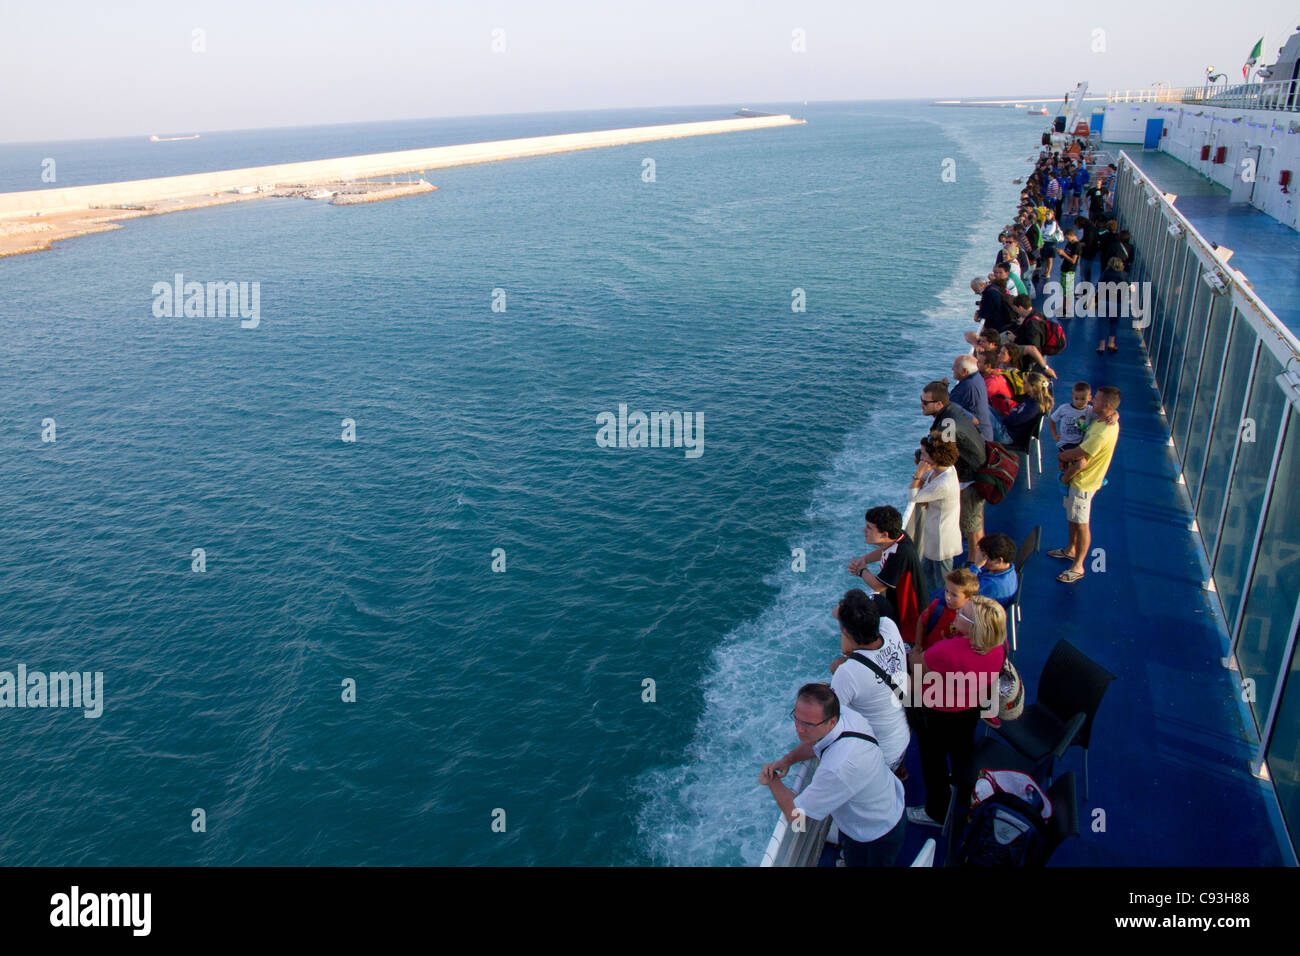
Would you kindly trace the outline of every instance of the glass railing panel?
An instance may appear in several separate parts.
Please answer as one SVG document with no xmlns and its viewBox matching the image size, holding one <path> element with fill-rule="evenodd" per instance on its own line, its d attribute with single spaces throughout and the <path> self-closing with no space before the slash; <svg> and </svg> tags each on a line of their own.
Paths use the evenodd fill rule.
<svg viewBox="0 0 1300 956">
<path fill-rule="evenodd" d="M 1212 389 L 1217 383 L 1223 340 L 1219 338 L 1215 352 L 1213 307 L 1228 297 L 1214 295 L 1204 282 L 1194 278 L 1193 331 L 1188 340 L 1188 351 L 1174 404 L 1171 425 L 1177 453 L 1184 464 L 1184 476 L 1189 485 L 1190 501 L 1195 502 L 1196 489 L 1199 485 L 1199 469 L 1204 459 L 1192 445 L 1194 430 L 1192 426 L 1197 392 L 1205 383 Z M 1201 271 L 1198 263 L 1193 263 L 1191 275 L 1198 278 Z M 1188 470 L 1193 463 L 1197 471 L 1195 486 Z M 1221 310 L 1225 316 L 1231 305 L 1228 301 Z M 1200 436 L 1200 450 L 1203 451 L 1204 432 Z M 1213 381 L 1203 382 L 1207 376 Z"/>
<path fill-rule="evenodd" d="M 1178 391 L 1179 380 L 1186 366 L 1189 342 L 1192 337 L 1201 337 L 1204 331 L 1203 315 L 1195 312 L 1195 285 L 1199 271 L 1199 265 L 1194 252 L 1189 248 L 1185 248 L 1182 269 L 1178 272 L 1177 313 L 1177 322 L 1175 326 L 1174 347 L 1169 364 L 1169 371 L 1161 389 L 1171 424 Z M 1196 349 L 1199 355 L 1199 343 Z"/>
<path fill-rule="evenodd" d="M 1152 341 L 1155 345 L 1155 351 L 1150 356 L 1157 383 L 1161 379 L 1168 351 L 1170 315 L 1168 310 L 1169 300 L 1169 288 L 1167 280 L 1173 244 L 1170 235 L 1161 227 L 1155 233 L 1157 253 L 1152 260 L 1153 269 L 1150 278 L 1152 285 L 1151 299 L 1154 311 L 1153 335 Z"/>
<path fill-rule="evenodd" d="M 1280 457 L 1240 628 L 1236 656 L 1243 680 L 1250 679 L 1253 683 L 1247 696 L 1258 729 L 1264 724 L 1277 690 L 1278 680 L 1283 671 L 1297 597 L 1300 593 L 1300 425 L 1293 411 L 1289 417 L 1287 434 Z"/>
<path fill-rule="evenodd" d="M 1196 514 L 1207 555 L 1213 555 L 1219 528 L 1220 513 L 1239 432 L 1257 341 L 1255 334 L 1246 322 L 1237 320 L 1234 324 L 1218 399 L 1219 403 L 1209 441 L 1203 483 Z"/>
<path fill-rule="evenodd" d="M 1265 758 L 1270 778 L 1273 784 L 1285 822 L 1292 836 L 1293 845 L 1300 832 L 1300 654 L 1294 644 L 1288 674 L 1276 715 L 1273 732 Z"/>
<path fill-rule="evenodd" d="M 1170 252 L 1170 262 L 1163 281 L 1166 292 L 1166 313 L 1165 332 L 1161 342 L 1159 360 L 1157 364 L 1157 382 L 1161 392 L 1162 402 L 1168 411 L 1170 405 L 1168 383 L 1181 358 L 1182 341 L 1185 336 L 1187 313 L 1182 306 L 1182 279 L 1188 251 L 1181 241 L 1172 237 L 1169 242 Z"/>
<path fill-rule="evenodd" d="M 1289 402 L 1276 381 L 1283 368 L 1270 351 L 1261 350 L 1246 412 L 1241 421 L 1236 465 L 1233 472 L 1213 570 L 1213 575 L 1230 633 L 1235 629 L 1240 600 L 1248 578 L 1252 551 L 1265 500 L 1270 487 L 1270 474 L 1280 427 Z"/>
</svg>

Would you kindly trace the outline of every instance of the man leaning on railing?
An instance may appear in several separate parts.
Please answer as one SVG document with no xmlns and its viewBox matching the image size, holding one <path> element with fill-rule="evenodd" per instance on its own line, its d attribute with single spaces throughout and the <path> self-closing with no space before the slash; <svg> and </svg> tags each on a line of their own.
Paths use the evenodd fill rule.
<svg viewBox="0 0 1300 956">
<path fill-rule="evenodd" d="M 906 833 L 904 788 L 897 776 L 890 770 L 867 720 L 851 710 L 841 711 L 838 698 L 828 684 L 805 684 L 799 691 L 791 714 L 800 745 L 781 759 L 764 765 L 758 781 L 767 786 L 790 824 L 801 830 L 806 818 L 820 820 L 832 816 L 839 830 L 840 848 L 846 866 L 896 866 Z M 820 761 L 811 782 L 797 797 L 781 780 L 792 765 L 816 756 Z M 823 852 L 819 866 L 835 866 L 837 853 Z"/>
</svg>

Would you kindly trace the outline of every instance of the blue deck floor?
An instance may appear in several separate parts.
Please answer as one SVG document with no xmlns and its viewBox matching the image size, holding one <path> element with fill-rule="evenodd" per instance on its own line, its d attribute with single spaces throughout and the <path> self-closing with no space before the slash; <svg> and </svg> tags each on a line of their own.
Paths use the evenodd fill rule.
<svg viewBox="0 0 1300 956">
<path fill-rule="evenodd" d="M 1287 328 L 1300 336 L 1300 233 L 1246 203 L 1230 204 L 1228 190 L 1166 153 L 1132 148 L 1126 151 L 1163 192 L 1172 193 L 1178 197 L 1174 205 L 1206 239 L 1233 250 L 1229 265 L 1243 273 L 1261 299 L 1268 305 Z"/>
<path fill-rule="evenodd" d="M 1020 542 L 1036 524 L 1043 526 L 1042 548 L 1026 565 L 1017 664 L 1025 680 L 1027 703 L 1034 699 L 1039 673 L 1054 643 L 1063 637 L 1116 675 L 1095 721 L 1089 760 L 1090 800 L 1083 801 L 1081 750 L 1073 748 L 1057 769 L 1077 772 L 1082 838 L 1068 840 L 1053 857 L 1052 865 L 1177 866 L 1281 865 L 1294 862 L 1288 845 L 1283 851 L 1280 817 L 1269 785 L 1251 776 L 1248 765 L 1255 747 L 1233 674 L 1221 665 L 1227 641 L 1214 596 L 1199 587 L 1206 575 L 1184 488 L 1176 483 L 1178 471 L 1158 399 L 1137 332 L 1121 328 L 1119 354 L 1102 356 L 1095 353 L 1104 320 L 1078 318 L 1065 321 L 1069 345 L 1052 363 L 1059 375 L 1058 400 L 1075 380 L 1121 388 L 1121 434 L 1105 487 L 1098 495 L 1092 516 L 1092 549 L 1105 549 L 1106 569 L 1070 586 L 1055 580 L 1067 563 L 1047 557 L 1045 551 L 1066 545 L 1066 520 L 1055 478 L 1055 449 L 1045 429 L 1044 472 L 1027 491 L 1023 474 L 1015 491 L 1001 505 L 986 508 L 986 532 L 1005 532 Z M 938 864 L 945 858 L 946 845 L 936 829 L 911 825 L 903 855 L 910 861 L 927 837 L 939 838 Z M 914 739 L 908 757 L 907 804 L 922 804 L 924 792 Z M 1217 236 L 1208 219 L 1206 237 L 1244 251 L 1245 243 Z"/>
</svg>

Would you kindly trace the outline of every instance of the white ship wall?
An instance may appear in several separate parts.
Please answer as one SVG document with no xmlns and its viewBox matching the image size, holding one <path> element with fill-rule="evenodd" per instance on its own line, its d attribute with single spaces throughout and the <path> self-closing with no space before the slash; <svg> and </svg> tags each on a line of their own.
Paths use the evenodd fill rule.
<svg viewBox="0 0 1300 956">
<path fill-rule="evenodd" d="M 1102 133 L 1103 142 L 1123 144 L 1143 144 L 1147 119 L 1163 114 L 1156 113 L 1155 108 L 1158 104 L 1151 103 L 1143 104 L 1116 103 L 1105 106 Z"/>
<path fill-rule="evenodd" d="M 1147 119 L 1158 118 L 1165 120 L 1160 149 L 1232 191 L 1233 198 L 1250 204 L 1292 228 L 1300 231 L 1300 203 L 1296 203 L 1300 187 L 1300 113 L 1161 102 L 1141 104 L 1114 103 L 1106 106 L 1102 132 L 1104 142 L 1140 145 L 1144 140 Z M 1281 170 L 1291 170 L 1292 181 L 1284 193 L 1278 178 Z M 1212 162 L 1218 147 L 1227 147 L 1224 164 Z M 1201 160 L 1202 146 L 1211 146 L 1210 159 Z"/>
</svg>

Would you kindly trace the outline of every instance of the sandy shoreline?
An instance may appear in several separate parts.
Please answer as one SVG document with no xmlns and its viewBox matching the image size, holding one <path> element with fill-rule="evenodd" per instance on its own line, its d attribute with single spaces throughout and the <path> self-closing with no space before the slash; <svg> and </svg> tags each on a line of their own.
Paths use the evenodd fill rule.
<svg viewBox="0 0 1300 956">
<path fill-rule="evenodd" d="M 120 222 L 138 217 L 277 196 L 327 193 L 336 206 L 385 200 L 437 189 L 427 182 L 361 183 L 365 180 L 436 169 L 652 141 L 801 124 L 805 121 L 781 115 L 576 133 L 421 149 L 105 184 L 0 193 L 0 257 L 46 250 L 56 241 L 121 228 Z"/>
<path fill-rule="evenodd" d="M 328 199 L 331 205 L 353 205 L 387 200 L 437 190 L 436 186 L 422 180 L 410 183 L 343 183 L 297 184 L 268 191 L 245 194 L 225 193 L 212 196 L 181 197 L 147 204 L 137 208 L 100 208 L 0 220 L 0 258 L 48 250 L 55 241 L 120 229 L 122 221 L 149 216 L 267 198 L 287 198 L 291 197 Z M 331 196 L 312 197 L 308 194 L 319 190 L 329 191 Z"/>
<path fill-rule="evenodd" d="M 94 209 L 58 213 L 46 216 L 0 219 L 0 258 L 48 250 L 56 241 L 120 229 L 122 221 L 136 218 L 263 198 L 266 195 L 248 195 L 227 194 L 217 196 L 191 197 L 161 202 L 153 206 L 140 209 Z"/>
</svg>

